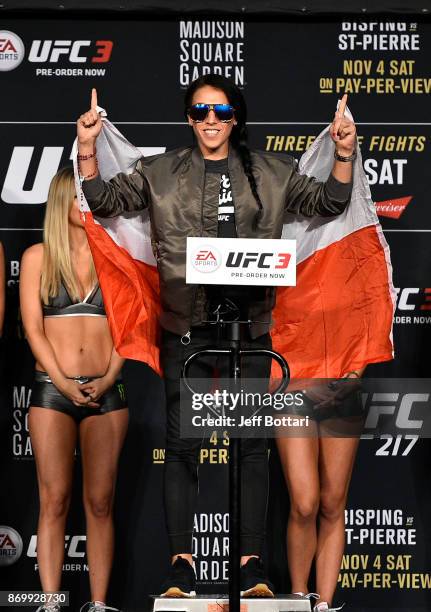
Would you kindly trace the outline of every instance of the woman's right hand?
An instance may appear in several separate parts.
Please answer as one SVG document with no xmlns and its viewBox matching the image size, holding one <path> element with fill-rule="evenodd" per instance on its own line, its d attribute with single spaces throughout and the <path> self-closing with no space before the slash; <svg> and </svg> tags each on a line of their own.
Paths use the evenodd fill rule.
<svg viewBox="0 0 431 612">
<path fill-rule="evenodd" d="M 73 379 L 68 379 L 66 377 L 59 381 L 56 381 L 55 385 L 60 392 L 69 399 L 77 406 L 81 406 L 86 405 L 95 408 L 97 408 L 101 405 L 93 401 L 92 402 L 88 394 L 84 394 L 81 388 L 82 385 Z"/>
<path fill-rule="evenodd" d="M 91 106 L 90 110 L 80 116 L 77 122 L 77 133 L 79 146 L 90 146 L 94 148 L 96 140 L 102 128 L 102 122 L 100 114 L 97 111 L 97 91 L 93 87 L 91 97 Z"/>
</svg>

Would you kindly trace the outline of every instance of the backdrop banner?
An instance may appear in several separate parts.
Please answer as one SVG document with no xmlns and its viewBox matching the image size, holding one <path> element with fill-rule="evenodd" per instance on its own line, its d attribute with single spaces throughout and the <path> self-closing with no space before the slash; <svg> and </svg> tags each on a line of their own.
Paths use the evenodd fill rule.
<svg viewBox="0 0 431 612">
<path fill-rule="evenodd" d="M 305 3 L 294 0 L 286 0 L 282 2 L 275 0 L 267 0 L 264 4 L 259 0 L 206 0 L 203 7 L 201 0 L 190 0 L 182 2 L 178 0 L 122 0 L 64 0 L 60 3 L 56 0 L 7 0 L 0 7 L 6 11 L 15 10 L 44 10 L 64 12 L 65 10 L 82 11 L 96 10 L 117 12 L 138 11 L 142 13 L 157 15 L 164 13 L 208 13 L 249 15 L 278 14 L 308 15 L 313 14 L 354 13 L 362 15 L 366 13 L 406 13 L 423 15 L 431 10 L 431 0 L 366 0 L 309 0 Z"/>
<path fill-rule="evenodd" d="M 394 324 L 395 360 L 368 368 L 366 375 L 375 378 L 428 378 L 431 335 L 431 290 L 429 244 L 431 217 L 427 185 L 431 144 L 430 102 L 431 23 L 413 18 L 376 16 L 361 22 L 356 16 L 293 22 L 279 17 L 262 22 L 241 17 L 148 19 L 84 19 L 4 18 L 0 23 L 0 237 L 6 252 L 7 299 L 6 328 L 2 344 L 4 369 L 0 398 L 1 445 L 0 540 L 1 589 L 38 589 L 36 538 L 38 507 L 37 481 L 27 422 L 33 359 L 22 331 L 18 305 L 20 259 L 24 249 L 40 240 L 49 183 L 56 171 L 70 162 L 78 115 L 89 109 L 91 88 L 96 86 L 99 100 L 111 120 L 144 155 L 162 152 L 192 142 L 183 114 L 183 94 L 190 82 L 206 72 L 216 72 L 231 78 L 244 92 L 249 108 L 250 145 L 260 150 L 282 152 L 298 158 L 333 117 L 338 99 L 347 91 L 349 106 L 356 120 L 365 171 L 392 256 L 397 302 Z M 411 398 L 396 392 L 384 406 L 404 423 L 403 432 L 362 439 L 354 470 L 346 515 L 346 546 L 335 602 L 347 601 L 351 611 L 424 611 L 431 610 L 431 539 L 430 442 L 420 438 Z M 158 592 L 170 563 L 162 504 L 165 421 L 163 382 L 144 363 L 128 362 L 124 368 L 131 416 L 128 435 L 121 458 L 116 497 L 116 552 L 108 602 L 129 612 L 147 610 L 148 594 Z M 227 591 L 228 566 L 227 437 L 212 435 L 201 450 L 199 507 L 195 519 L 194 551 L 200 592 L 210 593 Z M 84 516 L 81 498 L 80 455 L 77 451 L 72 504 L 67 524 L 62 589 L 69 591 L 74 610 L 89 599 Z M 289 592 L 285 534 L 289 503 L 276 448 L 270 447 L 271 486 L 266 553 L 270 576 L 279 592 Z M 217 2 L 218 8 L 229 10 L 228 2 Z M 403 4 L 393 0 L 388 8 Z"/>
</svg>

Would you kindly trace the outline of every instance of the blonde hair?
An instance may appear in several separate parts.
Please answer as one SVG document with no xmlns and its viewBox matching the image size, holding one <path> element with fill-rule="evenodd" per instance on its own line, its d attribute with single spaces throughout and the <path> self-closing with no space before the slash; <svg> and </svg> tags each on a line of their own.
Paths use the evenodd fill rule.
<svg viewBox="0 0 431 612">
<path fill-rule="evenodd" d="M 73 169 L 68 166 L 59 170 L 51 181 L 49 190 L 44 223 L 44 233 L 43 237 L 44 251 L 41 278 L 41 294 L 42 302 L 47 304 L 49 299 L 58 295 L 62 280 L 72 299 L 79 301 L 82 297 L 78 281 L 74 273 L 71 258 L 69 239 L 69 214 L 74 202 L 75 193 L 75 186 Z M 97 280 L 94 263 L 92 263 L 89 270 L 91 286 L 94 286 Z"/>
</svg>

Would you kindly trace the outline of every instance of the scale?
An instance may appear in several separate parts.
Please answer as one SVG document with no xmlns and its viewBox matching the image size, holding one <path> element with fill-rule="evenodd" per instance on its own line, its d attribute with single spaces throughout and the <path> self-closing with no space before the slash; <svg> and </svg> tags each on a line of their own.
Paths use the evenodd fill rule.
<svg viewBox="0 0 431 612">
<path fill-rule="evenodd" d="M 187 598 L 164 598 L 156 596 L 150 596 L 153 603 L 152 608 L 154 612 L 229 612 L 229 597 L 225 594 L 219 595 L 199 595 L 195 597 Z M 240 612 L 311 612 L 311 608 L 310 599 L 297 595 L 288 594 L 284 595 L 279 595 L 275 598 L 248 598 L 240 599 Z"/>
</svg>

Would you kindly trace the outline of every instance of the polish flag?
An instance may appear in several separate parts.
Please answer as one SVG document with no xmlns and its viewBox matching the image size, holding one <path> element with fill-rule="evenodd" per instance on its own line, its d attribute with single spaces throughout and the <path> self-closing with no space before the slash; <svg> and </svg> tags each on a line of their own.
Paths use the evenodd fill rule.
<svg viewBox="0 0 431 612">
<path fill-rule="evenodd" d="M 311 219 L 286 213 L 282 238 L 294 238 L 297 242 L 297 285 L 293 287 L 278 287 L 272 330 L 273 348 L 285 357 L 295 378 L 338 377 L 369 364 L 393 359 L 392 325 L 395 303 L 389 248 L 383 234 L 362 165 L 361 155 L 359 150 L 354 165 L 353 191 L 350 204 L 344 213 L 336 217 Z M 93 216 L 82 192 L 77 171 L 77 146 L 75 141 L 73 154 L 77 188 L 85 218 L 85 226 L 97 272 L 114 343 L 119 354 L 127 358 L 144 361 L 161 375 L 158 342 L 158 317 L 160 312 L 158 272 L 151 247 L 150 221 L 147 211 L 105 219 Z M 105 182 L 121 172 L 131 173 L 142 152 L 127 141 L 102 113 L 103 127 L 97 141 L 99 171 Z M 299 160 L 299 171 L 325 182 L 332 168 L 334 148 L 328 125 Z"/>
</svg>

